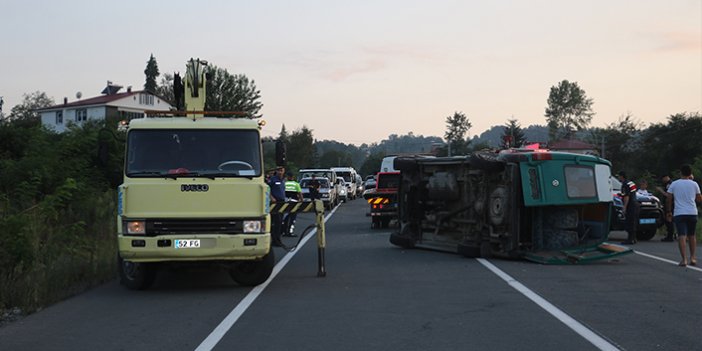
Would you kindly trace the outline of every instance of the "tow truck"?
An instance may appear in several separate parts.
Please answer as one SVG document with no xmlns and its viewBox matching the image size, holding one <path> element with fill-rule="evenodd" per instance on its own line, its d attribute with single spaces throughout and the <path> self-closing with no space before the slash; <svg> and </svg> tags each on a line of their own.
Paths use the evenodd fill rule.
<svg viewBox="0 0 702 351">
<path fill-rule="evenodd" d="M 608 237 L 612 202 L 609 161 L 595 156 L 551 151 L 544 149 L 510 149 L 497 152 L 478 152 L 463 156 L 429 158 L 399 157 L 394 160 L 394 167 L 402 172 L 399 190 L 399 230 L 391 234 L 390 243 L 405 248 L 422 247 L 458 253 L 470 257 L 487 257 L 522 258 L 546 264 L 581 263 L 631 253 L 631 248 L 605 242 Z"/>
<path fill-rule="evenodd" d="M 400 172 L 379 172 L 376 176 L 376 186 L 374 190 L 365 193 L 364 197 L 367 201 L 369 205 L 369 211 L 368 215 L 371 217 L 371 228 L 387 228 L 391 220 L 396 219 L 398 214 L 397 197 L 400 178 Z"/>
<path fill-rule="evenodd" d="M 185 110 L 131 120 L 127 127 L 126 152 L 122 184 L 118 188 L 118 213 L 117 220 L 118 266 L 121 284 L 131 289 L 146 289 L 153 283 L 158 265 L 169 263 L 176 267 L 187 264 L 204 264 L 215 265 L 226 268 L 235 282 L 249 286 L 257 285 L 267 280 L 275 264 L 274 253 L 271 249 L 269 188 L 264 181 L 262 150 L 260 131 L 264 123 L 237 112 L 204 112 L 206 78 L 206 61 L 192 59 L 187 62 L 181 99 Z"/>
</svg>

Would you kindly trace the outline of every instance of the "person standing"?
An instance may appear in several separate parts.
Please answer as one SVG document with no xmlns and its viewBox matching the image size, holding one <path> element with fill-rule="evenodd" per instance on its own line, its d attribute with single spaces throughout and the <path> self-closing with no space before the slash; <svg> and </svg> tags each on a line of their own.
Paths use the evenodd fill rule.
<svg viewBox="0 0 702 351">
<path fill-rule="evenodd" d="M 678 233 L 678 244 L 682 259 L 678 266 L 697 265 L 695 253 L 696 245 L 695 229 L 697 221 L 697 217 L 698 213 L 696 203 L 702 202 L 702 197 L 699 186 L 694 180 L 690 165 L 683 165 L 680 170 L 682 176 L 670 185 L 668 192 L 671 196 L 667 197 L 668 208 L 673 208 L 674 212 L 668 211 L 665 215 L 674 222 Z M 690 253 L 688 260 L 685 244 L 687 242 Z"/>
<path fill-rule="evenodd" d="M 668 203 L 667 198 L 671 196 L 668 193 L 669 188 L 672 183 L 670 176 L 666 175 L 661 177 L 663 188 L 659 187 L 656 187 L 657 191 L 658 191 L 664 195 L 665 199 L 663 199 L 664 213 L 673 212 L 673 207 L 672 209 Z M 668 219 L 668 216 L 664 216 L 664 223 L 666 227 L 666 236 L 660 241 L 669 242 L 674 242 L 675 238 L 674 226 L 673 221 Z"/>
<path fill-rule="evenodd" d="M 300 184 L 295 180 L 292 172 L 287 172 L 286 175 L 285 188 L 286 202 L 293 203 L 301 203 L 303 200 L 302 190 Z M 283 221 L 283 236 L 288 236 L 292 237 L 296 236 L 294 233 L 294 226 L 297 214 L 296 212 L 288 212 L 285 217 Z"/>
<path fill-rule="evenodd" d="M 627 179 L 625 171 L 621 171 L 616 175 L 622 184 L 621 191 L 623 206 L 623 211 L 625 215 L 625 226 L 627 233 L 627 240 L 622 244 L 631 245 L 637 243 L 636 234 L 639 218 L 640 205 L 636 197 L 637 189 L 636 184 L 632 181 Z"/>
<path fill-rule="evenodd" d="M 285 171 L 284 167 L 279 166 L 270 178 L 268 182 L 270 189 L 270 199 L 272 203 L 281 203 L 285 202 L 285 186 L 283 178 L 283 175 Z M 270 214 L 271 222 L 271 231 L 272 241 L 274 246 L 280 246 L 282 231 L 282 215 L 277 211 Z"/>
</svg>

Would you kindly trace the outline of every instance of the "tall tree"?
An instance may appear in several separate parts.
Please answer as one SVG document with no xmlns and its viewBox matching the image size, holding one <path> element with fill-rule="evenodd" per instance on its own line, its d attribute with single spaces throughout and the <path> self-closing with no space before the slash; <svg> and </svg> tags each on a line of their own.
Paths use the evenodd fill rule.
<svg viewBox="0 0 702 351">
<path fill-rule="evenodd" d="M 153 93 L 157 93 L 157 79 L 160 73 L 158 67 L 156 60 L 152 53 L 144 71 L 146 78 L 144 86 L 144 90 Z"/>
<path fill-rule="evenodd" d="M 449 152 L 449 156 L 464 154 L 468 152 L 468 146 L 470 141 L 465 137 L 467 133 L 472 126 L 466 115 L 461 112 L 456 112 L 451 116 L 447 116 L 446 121 L 447 129 L 444 136 L 448 144 Z"/>
<path fill-rule="evenodd" d="M 45 92 L 36 91 L 28 94 L 23 94 L 22 102 L 12 108 L 10 113 L 7 117 L 7 119 L 17 124 L 20 124 L 26 126 L 37 125 L 41 125 L 40 114 L 35 110 L 48 107 L 55 105 L 53 98 L 48 97 Z"/>
<path fill-rule="evenodd" d="M 259 100 L 261 96 L 260 91 L 256 88 L 255 81 L 250 79 L 242 74 L 232 75 L 225 69 L 210 64 L 209 69 L 210 77 L 207 81 L 205 110 L 210 111 L 234 111 L 246 113 L 248 117 L 253 118 L 262 117 L 259 113 L 263 105 Z"/>
<path fill-rule="evenodd" d="M 512 119 L 504 126 L 500 144 L 501 149 L 507 148 L 514 147 L 518 148 L 523 146 L 526 140 L 524 134 L 523 130 L 521 129 L 520 125 L 516 119 Z"/>
<path fill-rule="evenodd" d="M 594 114 L 592 110 L 593 99 L 587 97 L 585 91 L 579 87 L 578 82 L 570 82 L 567 80 L 563 80 L 556 86 L 552 86 L 547 101 L 548 105 L 545 110 L 545 115 L 549 129 L 549 137 L 552 142 L 563 137 L 568 137 L 572 136 L 573 132 L 581 130 L 585 128 L 589 125 Z"/>
<path fill-rule="evenodd" d="M 314 159 L 315 148 L 313 142 L 314 142 L 312 130 L 303 125 L 303 127 L 292 132 L 288 139 L 289 141 L 287 155 L 288 162 L 299 168 L 315 166 Z"/>
</svg>

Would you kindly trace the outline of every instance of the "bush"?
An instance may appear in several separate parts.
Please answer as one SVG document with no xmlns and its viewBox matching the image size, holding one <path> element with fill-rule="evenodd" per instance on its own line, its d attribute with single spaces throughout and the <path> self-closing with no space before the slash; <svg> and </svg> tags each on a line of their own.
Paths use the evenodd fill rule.
<svg viewBox="0 0 702 351">
<path fill-rule="evenodd" d="M 111 162 L 103 166 L 97 159 L 97 139 L 103 126 L 94 124 L 71 128 L 68 132 L 59 135 L 36 125 L 31 126 L 0 122 L 0 135 L 18 143 L 0 143 L 0 243 L 0 305 L 0 310 L 18 307 L 25 312 L 31 312 L 115 277 L 116 227 L 116 193 L 109 178 L 121 164 L 123 146 L 116 141 L 109 155 Z"/>
</svg>

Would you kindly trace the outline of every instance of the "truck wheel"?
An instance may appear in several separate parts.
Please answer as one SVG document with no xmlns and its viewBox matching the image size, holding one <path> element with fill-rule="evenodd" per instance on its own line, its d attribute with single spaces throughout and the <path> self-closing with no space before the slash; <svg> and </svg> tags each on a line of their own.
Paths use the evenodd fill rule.
<svg viewBox="0 0 702 351">
<path fill-rule="evenodd" d="M 377 217 L 373 217 L 372 219 L 371 226 L 372 229 L 379 229 L 380 227 L 380 221 Z"/>
<path fill-rule="evenodd" d="M 407 249 L 411 249 L 414 248 L 414 240 L 408 237 L 400 235 L 400 234 L 395 232 L 390 235 L 390 239 L 389 240 L 391 244 Z"/>
<path fill-rule="evenodd" d="M 127 261 L 123 260 L 118 254 L 118 267 L 120 278 L 120 283 L 131 290 L 141 290 L 148 289 L 154 282 L 156 275 L 155 264 L 151 263 L 140 263 Z"/>
<path fill-rule="evenodd" d="M 651 239 L 655 236 L 656 232 L 656 230 L 638 230 L 636 236 L 638 241 L 639 240 L 646 241 Z"/>
<path fill-rule="evenodd" d="M 229 269 L 229 273 L 232 279 L 237 283 L 244 286 L 256 286 L 266 281 L 270 276 L 275 265 L 275 260 L 274 251 L 272 250 L 260 260 L 256 261 L 243 261 L 236 263 L 233 267 Z"/>
</svg>

